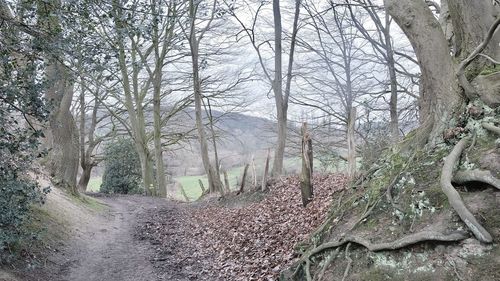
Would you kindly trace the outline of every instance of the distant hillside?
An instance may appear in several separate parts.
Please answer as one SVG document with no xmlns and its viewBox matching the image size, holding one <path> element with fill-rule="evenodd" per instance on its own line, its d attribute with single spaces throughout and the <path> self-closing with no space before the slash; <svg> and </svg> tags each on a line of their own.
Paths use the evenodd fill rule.
<svg viewBox="0 0 500 281">
<path fill-rule="evenodd" d="M 235 112 L 225 113 L 218 111 L 211 111 L 215 122 L 215 129 L 217 137 L 217 146 L 220 163 L 226 169 L 240 165 L 244 162 L 249 161 L 253 155 L 257 158 L 262 158 L 266 149 L 273 146 L 277 135 L 274 133 L 275 123 L 268 119 L 257 117 Z M 193 137 L 183 148 L 177 149 L 172 153 L 168 153 L 167 162 L 170 171 L 175 175 L 194 175 L 203 173 L 203 169 L 200 157 L 199 144 L 194 131 Z M 177 116 L 175 123 L 182 124 L 187 128 L 193 128 L 195 124 L 194 121 L 194 110 L 190 108 Z M 211 132 L 207 130 L 207 134 L 211 139 Z M 211 141 L 209 145 L 213 156 Z M 207 116 L 204 116 L 204 120 L 208 121 Z"/>
</svg>

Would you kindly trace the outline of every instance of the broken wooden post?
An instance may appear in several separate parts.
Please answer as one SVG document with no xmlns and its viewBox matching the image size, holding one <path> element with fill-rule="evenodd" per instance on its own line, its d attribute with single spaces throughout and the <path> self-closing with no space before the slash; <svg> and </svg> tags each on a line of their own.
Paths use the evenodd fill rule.
<svg viewBox="0 0 500 281">
<path fill-rule="evenodd" d="M 225 185 L 226 191 L 226 193 L 230 193 L 230 186 L 228 177 L 226 169 L 225 171 L 224 169 L 223 173 Z"/>
<path fill-rule="evenodd" d="M 241 183 L 240 188 L 238 192 L 238 194 L 242 193 L 244 191 L 244 187 L 246 179 L 247 172 L 249 167 L 249 164 L 246 164 L 244 170 Z"/>
<path fill-rule="evenodd" d="M 205 188 L 201 179 L 198 180 L 201 190 L 202 190 L 202 195 L 206 193 L 206 192 Z"/>
<path fill-rule="evenodd" d="M 304 122 L 301 129 L 302 137 L 302 147 L 301 151 L 302 165 L 302 169 L 300 177 L 300 181 L 302 201 L 304 208 L 313 198 L 313 187 L 312 183 L 313 165 L 313 159 L 312 140 L 307 129 L 307 123 Z"/>
<path fill-rule="evenodd" d="M 186 193 L 184 189 L 183 185 L 180 185 L 181 191 L 181 193 L 184 198 L 186 202 L 189 202 L 190 201 L 189 198 Z"/>
<path fill-rule="evenodd" d="M 254 159 L 254 155 L 252 155 L 252 169 L 254 181 L 254 187 L 257 187 L 257 177 L 255 163 Z"/>
<path fill-rule="evenodd" d="M 264 191 L 267 189 L 267 180 L 269 169 L 270 153 L 270 149 L 268 149 L 265 165 L 263 177 L 262 181 L 261 190 Z"/>
</svg>

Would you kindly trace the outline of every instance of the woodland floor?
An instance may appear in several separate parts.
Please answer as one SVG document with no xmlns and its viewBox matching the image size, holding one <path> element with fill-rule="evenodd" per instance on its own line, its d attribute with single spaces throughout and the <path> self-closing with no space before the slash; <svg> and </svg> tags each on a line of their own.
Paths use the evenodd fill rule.
<svg viewBox="0 0 500 281">
<path fill-rule="evenodd" d="M 323 176 L 316 179 L 316 198 L 306 209 L 301 206 L 298 179 L 294 177 L 278 180 L 268 193 L 250 192 L 237 196 L 233 195 L 225 198 L 212 197 L 193 203 L 181 203 L 139 196 L 114 196 L 97 198 L 108 207 L 100 212 L 87 213 L 88 217 L 77 217 L 82 221 L 74 226 L 69 239 L 45 259 L 44 264 L 32 272 L 25 272 L 20 280 L 89 281 L 105 281 L 206 280 L 275 280 L 280 272 L 296 260 L 294 247 L 323 221 L 331 204 L 333 193 L 343 189 L 346 180 L 341 176 Z"/>
</svg>

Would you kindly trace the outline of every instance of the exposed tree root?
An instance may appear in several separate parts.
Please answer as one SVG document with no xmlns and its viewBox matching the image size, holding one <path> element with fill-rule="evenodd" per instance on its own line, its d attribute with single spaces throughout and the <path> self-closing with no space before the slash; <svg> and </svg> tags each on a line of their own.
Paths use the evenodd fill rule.
<svg viewBox="0 0 500 281">
<path fill-rule="evenodd" d="M 339 247 L 347 243 L 355 243 L 363 246 L 370 251 L 375 252 L 385 250 L 395 250 L 418 243 L 428 241 L 454 242 L 463 240 L 469 237 L 466 232 L 458 231 L 446 235 L 435 231 L 422 231 L 417 233 L 408 235 L 392 242 L 387 242 L 376 244 L 371 243 L 369 240 L 354 235 L 348 236 L 344 239 L 340 241 L 330 242 L 325 243 L 311 250 L 307 257 L 310 258 L 310 257 L 328 249 Z"/>
<path fill-rule="evenodd" d="M 486 183 L 498 189 L 500 189 L 500 180 L 493 176 L 491 172 L 487 170 L 484 170 L 477 169 L 473 170 L 469 170 L 461 171 L 456 172 L 454 176 L 453 177 L 452 182 L 459 184 L 464 184 L 468 182 L 472 182 L 474 181 Z"/>
<path fill-rule="evenodd" d="M 349 273 L 352 263 L 353 260 L 350 258 L 349 253 L 349 248 L 351 244 L 352 243 L 348 243 L 346 247 L 345 253 L 345 257 L 348 262 L 348 263 L 344 272 L 344 274 L 342 280 L 343 281 L 346 279 Z"/>
<path fill-rule="evenodd" d="M 320 281 L 322 280 L 325 272 L 328 267 L 331 263 L 336 257 L 339 251 L 339 248 L 336 248 L 334 252 L 330 254 L 322 267 L 322 268 L 318 276 L 317 280 Z"/>
<path fill-rule="evenodd" d="M 500 128 L 493 125 L 494 124 L 488 123 L 482 123 L 482 127 L 485 129 L 498 135 L 500 135 Z"/>
<path fill-rule="evenodd" d="M 304 273 L 305 272 L 307 281 L 312 280 L 310 273 L 310 264 L 311 266 L 310 258 L 326 250 L 335 248 L 338 252 L 338 248 L 346 244 L 350 245 L 352 243 L 358 244 L 373 252 L 385 250 L 395 250 L 399 249 L 422 242 L 430 241 L 451 242 L 461 241 L 469 237 L 467 233 L 463 231 L 458 231 L 448 234 L 444 234 L 434 231 L 422 231 L 417 233 L 408 235 L 392 242 L 387 242 L 376 244 L 371 243 L 368 239 L 363 238 L 353 235 L 348 236 L 339 241 L 329 242 L 323 244 L 313 249 L 301 259 L 300 263 L 293 275 L 297 274 L 302 264 L 305 263 Z M 347 267 L 344 276 L 348 274 Z M 348 250 L 346 247 L 346 254 Z"/>
<path fill-rule="evenodd" d="M 462 138 L 455 146 L 451 152 L 446 158 L 443 167 L 440 180 L 441 188 L 448 198 L 450 204 L 462 220 L 468 227 L 479 241 L 486 243 L 492 243 L 492 238 L 488 231 L 476 220 L 474 216 L 467 208 L 463 202 L 461 196 L 455 189 L 451 183 L 454 166 L 468 142 L 468 138 Z"/>
</svg>

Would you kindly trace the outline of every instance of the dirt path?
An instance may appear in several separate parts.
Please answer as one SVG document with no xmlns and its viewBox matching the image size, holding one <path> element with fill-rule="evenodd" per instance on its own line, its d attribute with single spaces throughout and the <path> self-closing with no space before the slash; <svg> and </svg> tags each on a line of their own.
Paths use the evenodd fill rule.
<svg viewBox="0 0 500 281">
<path fill-rule="evenodd" d="M 120 196 L 99 198 L 109 207 L 109 211 L 102 215 L 97 215 L 89 225 L 83 225 L 67 254 L 67 261 L 61 271 L 60 280 L 67 281 L 153 281 L 158 280 L 150 260 L 153 255 L 151 245 L 145 241 L 140 241 L 134 238 L 134 230 L 138 217 L 153 209 L 162 207 L 168 204 L 165 200 L 136 196 Z"/>
</svg>

